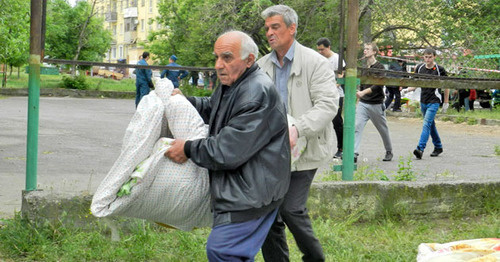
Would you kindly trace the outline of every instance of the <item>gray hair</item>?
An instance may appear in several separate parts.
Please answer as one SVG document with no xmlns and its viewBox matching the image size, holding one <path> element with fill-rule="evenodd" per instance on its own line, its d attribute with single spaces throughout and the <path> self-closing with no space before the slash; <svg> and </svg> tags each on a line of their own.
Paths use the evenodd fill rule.
<svg viewBox="0 0 500 262">
<path fill-rule="evenodd" d="M 253 54 L 255 58 L 255 60 L 257 60 L 258 54 L 258 48 L 256 44 L 252 38 L 247 34 L 241 31 L 233 30 L 224 33 L 219 37 L 221 37 L 227 34 L 235 34 L 239 37 L 241 41 L 241 45 L 240 54 L 242 60 L 248 58 L 249 54 Z"/>
<path fill-rule="evenodd" d="M 298 25 L 298 16 L 294 9 L 288 6 L 284 5 L 275 5 L 267 8 L 261 13 L 262 18 L 265 19 L 278 15 L 282 16 L 283 20 L 287 27 L 289 27 L 293 24 L 295 24 L 297 29 Z M 296 35 L 297 31 L 296 29 L 295 32 L 294 36 Z"/>
</svg>

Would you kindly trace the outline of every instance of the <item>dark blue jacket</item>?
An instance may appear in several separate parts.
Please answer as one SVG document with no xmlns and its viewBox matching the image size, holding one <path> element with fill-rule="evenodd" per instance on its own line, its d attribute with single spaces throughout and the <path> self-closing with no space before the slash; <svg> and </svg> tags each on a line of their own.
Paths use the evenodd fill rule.
<svg viewBox="0 0 500 262">
<path fill-rule="evenodd" d="M 188 72 L 184 70 L 170 70 L 164 69 L 161 74 L 161 78 L 167 77 L 167 79 L 171 80 L 175 88 L 178 88 L 180 84 L 178 78 L 182 79 L 186 77 L 188 74 Z M 180 65 L 174 62 L 167 65 L 168 66 L 173 66 L 180 67 Z"/>
<path fill-rule="evenodd" d="M 152 75 L 152 70 L 150 69 L 136 69 L 136 87 L 141 87 L 139 86 L 148 87 L 153 87 L 153 84 L 151 79 Z M 138 63 L 138 65 L 148 65 L 148 63 L 143 59 L 141 59 Z"/>
</svg>

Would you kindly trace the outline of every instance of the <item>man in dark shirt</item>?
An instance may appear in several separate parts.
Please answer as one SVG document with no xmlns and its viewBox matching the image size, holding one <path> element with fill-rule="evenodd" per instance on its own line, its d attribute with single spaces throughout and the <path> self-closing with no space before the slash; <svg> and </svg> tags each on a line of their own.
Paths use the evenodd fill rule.
<svg viewBox="0 0 500 262">
<path fill-rule="evenodd" d="M 434 146 L 434 151 L 429 155 L 434 158 L 443 152 L 443 146 L 439 134 L 438 134 L 434 119 L 443 98 L 438 88 L 422 88 L 420 100 L 421 110 L 424 119 L 422 133 L 417 147 L 413 152 L 417 159 L 421 159 L 430 135 Z M 443 67 L 435 63 L 436 51 L 428 47 L 424 52 L 423 59 L 424 57 L 424 63 L 420 64 L 415 67 L 415 73 L 420 74 L 427 74 L 441 76 L 447 76 L 447 74 Z M 444 90 L 444 95 L 443 112 L 448 108 L 449 89 Z M 416 89 L 414 88 L 409 88 L 409 91 Z"/>
<path fill-rule="evenodd" d="M 377 129 L 383 141 L 386 153 L 382 161 L 391 161 L 393 157 L 392 150 L 392 145 L 389 130 L 387 124 L 385 112 L 384 97 L 383 86 L 377 85 L 361 85 L 360 90 L 356 94 L 357 98 L 359 98 L 359 102 L 357 106 L 355 122 L 356 122 L 355 131 L 355 146 L 354 150 L 355 154 L 355 162 L 357 162 L 357 157 L 359 154 L 359 149 L 363 130 L 368 120 L 371 120 L 374 125 Z M 374 43 L 366 43 L 364 46 L 364 56 L 368 68 L 385 69 L 383 65 L 375 59 L 378 52 L 378 46 Z"/>
</svg>

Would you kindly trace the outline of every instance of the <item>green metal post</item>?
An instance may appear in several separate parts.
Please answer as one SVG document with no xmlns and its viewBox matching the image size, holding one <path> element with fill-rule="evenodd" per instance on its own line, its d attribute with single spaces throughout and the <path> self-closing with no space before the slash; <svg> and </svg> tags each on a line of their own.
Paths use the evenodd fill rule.
<svg viewBox="0 0 500 262">
<path fill-rule="evenodd" d="M 37 189 L 37 171 L 38 149 L 39 107 L 40 85 L 41 43 L 41 27 L 42 1 L 38 0 L 31 0 L 31 12 L 30 35 L 29 78 L 28 88 L 29 92 L 28 101 L 28 118 L 26 166 L 26 191 L 32 191 Z"/>
<path fill-rule="evenodd" d="M 358 15 L 359 5 L 358 0 L 348 0 L 348 7 L 347 38 L 348 43 L 347 46 L 346 58 L 347 62 L 345 79 L 344 124 L 343 141 L 342 180 L 353 180 L 353 173 L 355 168 L 354 163 L 354 143 L 355 121 L 355 112 L 357 72 L 358 27 Z"/>
</svg>

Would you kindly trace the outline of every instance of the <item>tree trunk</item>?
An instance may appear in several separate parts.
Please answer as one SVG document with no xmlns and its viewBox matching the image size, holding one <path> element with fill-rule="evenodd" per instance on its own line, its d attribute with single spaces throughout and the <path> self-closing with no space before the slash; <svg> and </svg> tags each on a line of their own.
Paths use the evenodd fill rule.
<svg viewBox="0 0 500 262">
<path fill-rule="evenodd" d="M 85 32 L 87 27 L 89 23 L 91 18 L 95 15 L 94 10 L 96 4 L 96 0 L 93 0 L 91 9 L 90 13 L 87 18 L 82 27 L 79 36 L 77 50 L 75 55 L 73 59 L 73 61 L 77 61 L 82 48 L 85 43 Z M 76 65 L 72 65 L 72 75 L 75 76 L 76 74 Z"/>
<path fill-rule="evenodd" d="M 16 78 L 20 79 L 20 67 L 18 67 L 18 77 Z"/>
<path fill-rule="evenodd" d="M 6 87 L 7 77 L 6 73 L 7 69 L 7 65 L 5 64 L 3 64 L 3 71 L 2 84 L 2 88 L 5 88 Z"/>
</svg>

